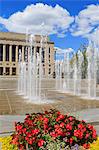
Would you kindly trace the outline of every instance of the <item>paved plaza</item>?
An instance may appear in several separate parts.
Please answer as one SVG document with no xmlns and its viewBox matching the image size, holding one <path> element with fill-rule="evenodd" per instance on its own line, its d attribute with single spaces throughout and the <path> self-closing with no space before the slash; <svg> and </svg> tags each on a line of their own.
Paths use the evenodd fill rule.
<svg viewBox="0 0 99 150">
<path fill-rule="evenodd" d="M 63 113 L 68 113 L 73 114 L 77 117 L 80 117 L 80 119 L 83 119 L 87 121 L 88 122 L 92 122 L 95 126 L 97 130 L 98 134 L 99 132 L 99 101 L 97 100 L 88 100 L 82 99 L 79 97 L 64 93 L 60 93 L 56 91 L 54 90 L 56 89 L 51 88 L 51 84 L 49 89 L 44 90 L 46 94 L 47 98 L 47 102 L 49 102 L 49 100 L 52 100 L 53 103 L 38 104 L 28 103 L 28 99 L 24 99 L 22 95 L 18 95 L 16 91 L 17 91 L 17 78 L 9 79 L 11 78 L 7 79 L 6 78 L 0 80 L 0 133 L 4 132 L 13 131 L 14 129 L 14 122 L 17 121 L 23 121 L 24 117 L 26 113 L 38 112 L 42 112 L 46 110 L 52 109 L 56 109 L 62 112 Z M 53 84 L 53 81 L 50 81 L 50 85 L 51 83 L 53 88 L 54 85 Z"/>
<path fill-rule="evenodd" d="M 88 108 L 99 108 L 99 101 L 97 100 L 89 100 L 81 99 L 80 97 L 71 95 L 70 94 L 62 93 L 57 92 L 53 87 L 54 87 L 53 80 L 48 81 L 48 84 L 50 81 L 49 89 L 43 89 L 47 98 L 47 103 L 43 104 L 38 104 L 28 103 L 29 100 L 24 98 L 22 95 L 18 95 L 17 90 L 17 78 L 7 79 L 5 78 L 0 80 L 0 114 L 2 115 L 6 115 L 8 114 L 13 115 L 23 115 L 27 113 L 37 112 L 41 112 L 45 110 L 52 109 L 54 108 L 59 110 L 63 112 L 64 113 L 69 113 L 81 110 Z M 51 102 L 53 103 L 49 103 L 49 100 L 53 101 Z"/>
</svg>

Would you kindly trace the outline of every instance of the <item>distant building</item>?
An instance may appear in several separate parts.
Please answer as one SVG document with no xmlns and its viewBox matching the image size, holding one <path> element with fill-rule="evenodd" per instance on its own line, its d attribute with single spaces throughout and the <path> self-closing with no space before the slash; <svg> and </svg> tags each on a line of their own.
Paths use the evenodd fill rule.
<svg viewBox="0 0 99 150">
<path fill-rule="evenodd" d="M 28 53 L 29 55 L 30 45 L 26 43 L 26 34 L 17 33 L 7 32 L 0 32 L 0 75 L 5 76 L 17 76 L 18 74 L 18 68 L 19 54 L 19 50 L 21 50 L 22 54 L 22 62 L 26 61 L 25 60 L 25 52 L 26 48 L 28 49 Z M 48 37 L 47 39 L 46 46 L 47 47 L 43 49 L 42 58 L 43 71 L 43 75 L 47 77 L 47 76 L 51 76 L 52 73 L 53 75 L 54 69 L 54 53 L 55 51 L 54 46 L 54 42 L 51 42 Z M 40 52 L 41 43 L 40 42 L 41 40 L 41 36 L 39 35 L 35 35 L 35 47 L 33 47 L 34 51 L 35 54 Z"/>
</svg>

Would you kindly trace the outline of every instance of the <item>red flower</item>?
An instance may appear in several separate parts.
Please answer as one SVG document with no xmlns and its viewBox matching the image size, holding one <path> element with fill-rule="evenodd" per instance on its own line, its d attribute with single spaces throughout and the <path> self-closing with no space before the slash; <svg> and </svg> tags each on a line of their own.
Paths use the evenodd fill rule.
<svg viewBox="0 0 99 150">
<path fill-rule="evenodd" d="M 28 132 L 26 132 L 27 136 L 27 137 L 31 137 L 32 135 L 32 133 Z"/>
<path fill-rule="evenodd" d="M 54 128 L 59 128 L 60 127 L 57 123 L 56 125 L 55 123 Z"/>
<path fill-rule="evenodd" d="M 31 139 L 29 139 L 28 142 L 31 146 L 33 144 L 33 140 Z"/>
<path fill-rule="evenodd" d="M 72 125 L 71 124 L 67 124 L 66 127 L 67 130 L 72 130 Z"/>
<path fill-rule="evenodd" d="M 90 144 L 85 143 L 84 145 L 83 143 L 83 147 L 86 149 L 89 149 L 90 148 Z"/>
<path fill-rule="evenodd" d="M 73 138 L 72 139 L 71 137 L 69 141 L 71 145 L 73 142 Z"/>
<path fill-rule="evenodd" d="M 89 138 L 90 134 L 87 133 L 85 137 L 87 140 Z"/>
<path fill-rule="evenodd" d="M 39 147 L 43 146 L 43 145 L 45 141 L 42 139 L 41 138 L 38 142 L 38 145 Z"/>
<path fill-rule="evenodd" d="M 18 137 L 16 135 L 15 138 L 12 140 L 12 144 L 18 145 L 20 143 L 18 141 Z"/>
<path fill-rule="evenodd" d="M 92 137 L 95 139 L 97 137 L 95 128 L 93 131 Z"/>
<path fill-rule="evenodd" d="M 30 116 L 31 115 L 26 115 L 26 118 L 24 119 L 28 119 Z"/>
<path fill-rule="evenodd" d="M 60 129 L 55 129 L 56 133 L 60 136 L 64 136 L 64 134 L 62 130 L 61 131 L 61 127 Z"/>
<path fill-rule="evenodd" d="M 60 122 L 60 127 L 64 128 L 65 123 L 64 125 L 63 121 L 61 124 Z"/>
<path fill-rule="evenodd" d="M 71 115 L 68 119 L 71 121 L 75 120 L 74 119 Z"/>
<path fill-rule="evenodd" d="M 19 147 L 20 150 L 24 150 L 25 149 L 23 145 L 21 143 Z"/>
<path fill-rule="evenodd" d="M 22 125 L 17 125 L 16 127 L 16 131 L 22 130 L 23 126 L 22 128 Z"/>
<path fill-rule="evenodd" d="M 64 115 L 60 114 L 58 117 L 57 119 L 56 117 L 56 122 L 57 122 L 64 119 Z"/>
<path fill-rule="evenodd" d="M 32 130 L 32 132 L 34 135 L 39 133 L 39 129 L 36 129 Z"/>
<path fill-rule="evenodd" d="M 58 122 L 60 119 L 61 118 L 56 118 L 56 122 Z"/>
<path fill-rule="evenodd" d="M 78 124 L 78 128 L 81 129 L 85 128 L 84 127 L 84 125 L 82 124 Z"/>
<path fill-rule="evenodd" d="M 27 122 L 27 124 L 31 126 L 32 124 L 33 126 L 33 122 L 34 121 L 30 120 L 25 121 Z"/>
<path fill-rule="evenodd" d="M 82 130 L 83 134 L 86 130 L 86 129 L 85 126 Z"/>
<path fill-rule="evenodd" d="M 64 115 L 60 114 L 59 116 L 60 120 L 64 119 Z"/>
<path fill-rule="evenodd" d="M 46 124 L 44 124 L 44 130 L 47 130 L 48 129 L 48 125 Z"/>
<path fill-rule="evenodd" d="M 91 130 L 93 130 L 93 126 L 89 124 L 88 123 L 88 128 Z"/>
<path fill-rule="evenodd" d="M 79 131 L 81 130 L 74 130 L 74 136 L 79 137 L 80 137 L 81 132 Z"/>
<path fill-rule="evenodd" d="M 47 119 L 49 118 L 44 118 L 43 120 L 45 125 L 46 124 L 47 124 L 49 120 Z"/>
<path fill-rule="evenodd" d="M 68 121 L 68 119 L 65 119 L 64 122 L 67 123 Z"/>
<path fill-rule="evenodd" d="M 55 138 L 59 135 L 58 134 L 57 135 L 54 131 L 50 133 L 51 136 Z"/>
<path fill-rule="evenodd" d="M 29 141 L 29 137 L 25 137 L 25 140 L 28 141 Z"/>
<path fill-rule="evenodd" d="M 81 139 L 83 138 L 83 132 L 80 130 L 74 130 L 74 136 L 75 136 Z"/>
<path fill-rule="evenodd" d="M 23 127 L 22 131 L 25 135 L 27 129 L 25 127 L 24 129 Z"/>
<path fill-rule="evenodd" d="M 57 114 L 58 115 L 62 114 L 58 111 Z"/>
</svg>

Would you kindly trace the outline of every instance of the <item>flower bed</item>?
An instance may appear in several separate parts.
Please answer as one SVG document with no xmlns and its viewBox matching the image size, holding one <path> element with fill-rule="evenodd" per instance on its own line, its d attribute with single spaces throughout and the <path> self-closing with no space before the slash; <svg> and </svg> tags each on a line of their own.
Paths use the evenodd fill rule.
<svg viewBox="0 0 99 150">
<path fill-rule="evenodd" d="M 50 110 L 48 113 L 47 111 L 44 113 L 36 113 L 30 114 L 32 115 L 27 114 L 25 119 L 23 123 L 19 122 L 15 124 L 15 132 L 12 136 L 12 144 L 16 145 L 20 150 L 25 150 L 29 148 L 29 149 L 38 150 L 52 150 L 69 149 L 73 149 L 73 147 L 76 147 L 77 150 L 80 146 L 82 146 L 86 149 L 89 149 L 90 147 L 90 143 L 93 143 L 97 138 L 96 131 L 92 125 L 88 124 L 84 121 L 80 121 L 75 118 L 76 117 L 61 114 L 59 111 L 54 110 Z"/>
<path fill-rule="evenodd" d="M 12 137 L 13 136 L 5 136 L 7 137 L 2 137 L 1 136 L 0 141 L 2 144 L 2 149 L 0 150 L 18 150 L 17 146 L 16 146 L 12 144 L 11 145 Z M 96 141 L 93 142 L 90 146 L 90 150 L 99 150 L 99 136 Z"/>
</svg>

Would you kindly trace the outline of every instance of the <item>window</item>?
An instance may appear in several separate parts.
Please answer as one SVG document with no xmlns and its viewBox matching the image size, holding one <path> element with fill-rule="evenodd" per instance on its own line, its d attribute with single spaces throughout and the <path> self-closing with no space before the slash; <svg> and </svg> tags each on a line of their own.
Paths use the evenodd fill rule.
<svg viewBox="0 0 99 150">
<path fill-rule="evenodd" d="M 43 75 L 45 75 L 45 68 L 43 68 Z"/>
<path fill-rule="evenodd" d="M 42 50 L 42 63 L 46 62 L 45 61 L 45 52 L 46 51 Z"/>
<path fill-rule="evenodd" d="M 37 47 L 36 49 L 36 53 L 39 53 L 40 47 Z"/>
<path fill-rule="evenodd" d="M 51 74 L 51 68 L 49 68 L 49 74 Z"/>
<path fill-rule="evenodd" d="M 6 67 L 6 75 L 10 75 L 10 68 L 8 67 Z"/>
<path fill-rule="evenodd" d="M 39 76 L 39 69 L 38 67 L 37 73 Z"/>
<path fill-rule="evenodd" d="M 14 62 L 16 58 L 16 45 L 12 45 L 12 61 Z"/>
<path fill-rule="evenodd" d="M 3 67 L 0 67 L 0 75 L 3 75 Z"/>
<path fill-rule="evenodd" d="M 50 54 L 50 46 L 49 48 L 49 56 Z"/>
<path fill-rule="evenodd" d="M 16 68 L 12 68 L 12 75 L 16 75 Z"/>
<path fill-rule="evenodd" d="M 6 61 L 9 61 L 9 45 L 7 43 L 6 48 Z"/>
<path fill-rule="evenodd" d="M 50 62 L 50 56 L 49 58 L 49 64 Z"/>
<path fill-rule="evenodd" d="M 34 54 L 34 47 L 32 45 L 32 57 Z"/>
<path fill-rule="evenodd" d="M 3 61 L 3 44 L 0 44 L 0 61 Z"/>
</svg>

